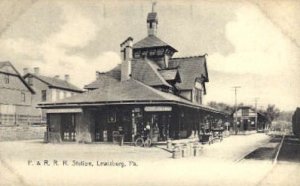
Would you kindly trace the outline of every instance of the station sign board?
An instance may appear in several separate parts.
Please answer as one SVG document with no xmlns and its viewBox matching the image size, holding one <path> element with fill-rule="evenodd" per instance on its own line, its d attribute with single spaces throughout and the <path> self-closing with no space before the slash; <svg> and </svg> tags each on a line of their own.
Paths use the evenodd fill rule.
<svg viewBox="0 0 300 186">
<path fill-rule="evenodd" d="M 167 112 L 172 111 L 172 107 L 170 106 L 146 106 L 144 109 L 144 111 L 149 112 Z"/>
<path fill-rule="evenodd" d="M 48 109 L 47 108 L 46 113 L 81 113 L 82 111 L 82 109 L 80 108 L 66 108 L 62 109 Z"/>
</svg>

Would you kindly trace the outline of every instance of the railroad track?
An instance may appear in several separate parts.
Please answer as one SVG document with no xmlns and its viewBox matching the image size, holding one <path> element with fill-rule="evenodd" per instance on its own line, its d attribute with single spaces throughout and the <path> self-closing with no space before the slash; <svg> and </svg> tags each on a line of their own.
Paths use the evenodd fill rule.
<svg viewBox="0 0 300 186">
<path fill-rule="evenodd" d="M 276 166 L 279 154 L 283 144 L 285 137 L 285 135 L 283 135 L 279 145 L 276 151 L 275 157 L 274 157 L 272 161 L 272 165 L 270 169 L 256 185 L 259 186 L 264 185 L 262 184 L 265 179 L 269 176 L 274 169 L 275 165 Z"/>
<path fill-rule="evenodd" d="M 277 136 L 273 137 L 268 143 L 260 145 L 259 147 L 255 147 L 251 149 L 233 162 L 237 163 L 244 162 L 244 161 L 251 160 L 265 160 L 270 161 L 273 163 L 277 163 L 278 156 L 282 146 L 285 136 L 283 135 L 279 137 Z"/>
<path fill-rule="evenodd" d="M 285 135 L 283 135 L 279 146 L 277 150 L 276 154 L 273 160 L 273 164 L 276 164 L 277 162 L 278 156 L 282 147 L 284 141 Z"/>
</svg>

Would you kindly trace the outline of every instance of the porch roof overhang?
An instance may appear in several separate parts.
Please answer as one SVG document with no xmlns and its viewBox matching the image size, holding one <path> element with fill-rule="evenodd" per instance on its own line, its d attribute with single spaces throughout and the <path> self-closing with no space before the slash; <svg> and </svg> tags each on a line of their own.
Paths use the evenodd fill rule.
<svg viewBox="0 0 300 186">
<path fill-rule="evenodd" d="M 160 91 L 141 82 L 133 79 L 130 80 L 111 83 L 106 86 L 96 90 L 90 91 L 61 100 L 59 100 L 56 102 L 40 103 L 37 107 L 46 109 L 57 108 L 84 107 L 94 106 L 115 105 L 152 105 L 156 104 L 167 105 L 177 105 L 204 111 L 213 114 L 220 114 L 227 115 L 220 111 L 213 108 L 195 103 L 170 93 Z"/>
<path fill-rule="evenodd" d="M 178 101 L 160 100 L 144 100 L 140 101 L 136 100 L 130 100 L 132 101 L 125 100 L 127 101 L 115 101 L 95 102 L 88 102 L 68 103 L 49 103 L 39 104 L 38 108 L 46 109 L 63 108 L 92 107 L 102 106 L 117 105 L 168 105 L 174 105 L 186 107 L 198 110 L 199 111 L 204 111 L 209 112 L 213 114 L 219 114 L 225 116 L 229 114 L 214 109 L 209 107 L 203 106 L 196 104 L 190 104 Z"/>
</svg>

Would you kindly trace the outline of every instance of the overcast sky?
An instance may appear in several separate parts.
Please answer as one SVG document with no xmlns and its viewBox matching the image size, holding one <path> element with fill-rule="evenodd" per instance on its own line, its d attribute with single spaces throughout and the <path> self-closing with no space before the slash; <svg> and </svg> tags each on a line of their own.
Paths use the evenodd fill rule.
<svg viewBox="0 0 300 186">
<path fill-rule="evenodd" d="M 158 37 L 168 43 L 179 51 L 175 57 L 208 54 L 209 83 L 207 83 L 207 94 L 205 98 L 205 102 L 212 101 L 224 102 L 234 104 L 234 95 L 233 86 L 241 86 L 238 92 L 238 102 L 253 105 L 255 97 L 258 97 L 258 106 L 266 107 L 267 103 L 274 104 L 282 110 L 294 110 L 296 106 L 300 106 L 300 66 L 299 62 L 300 56 L 299 48 L 300 44 L 300 2 L 295 0 L 277 1 L 214 1 L 158 1 L 156 8 L 159 18 Z M 151 8 L 151 1 L 92 1 L 68 0 L 62 1 L 48 0 L 24 0 L 20 2 L 16 0 L 2 0 L 0 4 L 1 11 L 0 16 L 0 61 L 9 60 L 21 71 L 25 67 L 32 68 L 36 66 L 41 67 L 41 73 L 49 76 L 70 74 L 72 82 L 81 87 L 95 79 L 95 70 L 106 71 L 111 69 L 120 63 L 119 54 L 119 44 L 129 36 L 133 37 L 135 42 L 147 36 L 146 23 L 146 17 Z"/>
</svg>

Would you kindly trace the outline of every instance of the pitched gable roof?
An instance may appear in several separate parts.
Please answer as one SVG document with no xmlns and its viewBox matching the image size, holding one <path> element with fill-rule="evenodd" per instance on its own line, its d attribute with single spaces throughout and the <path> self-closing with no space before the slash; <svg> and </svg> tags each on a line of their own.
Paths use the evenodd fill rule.
<svg viewBox="0 0 300 186">
<path fill-rule="evenodd" d="M 154 35 L 150 35 L 145 38 L 134 44 L 133 47 L 134 49 L 139 48 L 144 48 L 161 47 L 169 47 L 175 51 L 176 53 L 177 51 L 177 50 L 157 37 Z"/>
<path fill-rule="evenodd" d="M 178 69 L 163 69 L 159 70 L 159 72 L 163 78 L 167 81 L 172 81 L 177 80 L 177 82 L 181 82 L 180 74 L 179 73 Z"/>
<path fill-rule="evenodd" d="M 6 62 L 0 62 L 0 72 L 8 73 L 11 74 L 15 75 L 19 75 L 18 71 L 14 68 L 14 66 L 8 61 L 4 61 Z"/>
<path fill-rule="evenodd" d="M 5 62 L 0 62 L 0 69 L 5 66 L 11 63 L 7 61 L 3 61 Z"/>
<path fill-rule="evenodd" d="M 165 79 L 162 77 L 158 71 L 159 67 L 156 63 L 153 62 L 148 59 L 135 59 L 137 60 L 132 60 L 132 77 L 137 80 L 142 82 L 147 85 L 152 86 L 159 86 L 163 85 L 169 87 L 171 87 L 171 85 L 167 83 Z"/>
<path fill-rule="evenodd" d="M 0 62 L 0 72 L 10 74 L 18 77 L 21 81 L 27 88 L 30 92 L 34 94 L 35 92 L 27 83 L 21 75 L 17 70 L 11 63 L 12 62 L 6 61 L 4 62 Z"/>
<path fill-rule="evenodd" d="M 121 64 L 118 65 L 114 68 L 109 71 L 105 72 L 105 74 L 117 80 L 121 80 Z"/>
<path fill-rule="evenodd" d="M 113 84 L 117 82 L 118 82 L 118 80 L 113 78 L 112 76 L 108 75 L 105 73 L 101 73 L 99 74 L 98 75 L 98 79 L 89 84 L 84 86 L 85 89 L 96 89 L 105 87 L 109 84 Z"/>
<path fill-rule="evenodd" d="M 29 73 L 25 75 L 24 74 L 24 78 L 27 78 L 29 76 L 35 77 L 37 79 L 45 83 L 49 86 L 53 87 L 67 90 L 77 92 L 82 92 L 84 91 L 74 85 L 68 82 L 67 81 L 52 77 L 49 77 L 41 75 L 31 74 L 33 73 Z"/>
<path fill-rule="evenodd" d="M 209 81 L 208 76 L 206 61 L 206 60 L 205 56 L 194 56 L 196 57 L 176 58 L 171 58 L 169 61 L 169 67 L 172 68 L 178 67 L 182 82 L 177 84 L 178 89 L 192 89 L 194 86 L 196 80 L 200 78 L 201 80 L 202 78 L 204 83 Z"/>
<path fill-rule="evenodd" d="M 116 81 L 109 84 L 104 84 L 102 88 L 87 92 L 86 92 L 82 94 L 73 96 L 73 97 L 61 100 L 60 100 L 56 103 L 78 103 L 82 102 L 86 103 L 99 102 L 104 102 L 127 101 L 131 101 L 154 100 L 160 100 L 163 98 L 162 97 L 152 91 L 149 91 L 149 90 L 148 86 L 143 85 L 137 81 L 132 79 L 125 81 Z"/>
<path fill-rule="evenodd" d="M 153 103 L 157 102 L 170 103 L 174 103 L 181 104 L 212 111 L 219 113 L 221 112 L 209 107 L 193 103 L 170 93 L 163 92 L 151 87 L 144 84 L 143 83 L 133 79 L 125 81 L 116 81 L 110 84 L 106 84 L 103 88 L 90 91 L 67 98 L 53 102 L 39 104 L 40 107 L 44 108 L 59 107 L 67 105 L 72 107 L 84 105 L 103 104 L 108 105 L 106 104 L 127 103 L 131 102 L 134 104 L 146 102 L 150 102 Z"/>
</svg>

